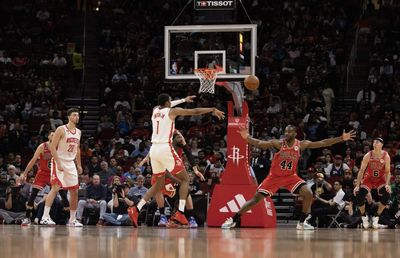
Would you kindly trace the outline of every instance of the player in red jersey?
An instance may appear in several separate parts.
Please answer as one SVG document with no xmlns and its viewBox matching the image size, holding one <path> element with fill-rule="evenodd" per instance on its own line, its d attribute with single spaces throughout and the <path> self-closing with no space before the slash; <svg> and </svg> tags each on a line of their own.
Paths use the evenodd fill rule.
<svg viewBox="0 0 400 258">
<path fill-rule="evenodd" d="M 391 160 L 389 154 L 382 149 L 384 142 L 382 138 L 375 138 L 373 141 L 373 150 L 364 155 L 358 175 L 357 180 L 357 184 L 354 189 L 354 193 L 356 196 L 357 203 L 362 217 L 363 227 L 366 229 L 370 227 L 369 217 L 365 215 L 365 199 L 368 193 L 373 189 L 377 189 L 378 193 L 380 196 L 380 203 L 376 214 L 372 218 L 372 227 L 375 229 L 379 228 L 378 221 L 379 223 L 379 217 L 385 208 L 390 198 L 391 187 L 390 186 L 390 164 Z"/>
<path fill-rule="evenodd" d="M 35 179 L 32 185 L 32 191 L 27 204 L 26 215 L 25 219 L 22 222 L 21 226 L 27 226 L 31 224 L 31 217 L 33 209 L 34 201 L 38 194 L 46 185 L 50 186 L 50 172 L 51 162 L 52 156 L 49 147 L 51 143 L 54 132 L 50 130 L 48 137 L 48 141 L 43 143 L 39 145 L 35 152 L 33 157 L 29 162 L 22 175 L 22 180 L 26 181 L 28 173 L 33 167 L 39 158 L 38 170 Z M 66 191 L 60 191 L 60 196 L 62 197 L 64 208 L 69 208 L 69 203 L 67 197 Z"/>
<path fill-rule="evenodd" d="M 231 218 L 228 218 L 222 226 L 225 229 L 233 228 L 239 223 L 241 215 L 253 207 L 267 196 L 272 196 L 280 187 L 284 187 L 294 194 L 299 194 L 303 200 L 303 205 L 301 217 L 297 225 L 297 229 L 311 230 L 315 228 L 306 221 L 310 217 L 311 207 L 313 196 L 311 190 L 307 186 L 304 180 L 297 175 L 297 169 L 298 161 L 301 155 L 301 151 L 308 148 L 317 148 L 326 147 L 341 142 L 351 140 L 357 135 L 353 130 L 347 133 L 343 132 L 342 136 L 334 138 L 330 138 L 314 142 L 306 140 L 300 141 L 296 139 L 296 126 L 288 125 L 285 129 L 285 137 L 281 140 L 272 140 L 264 141 L 252 138 L 248 133 L 247 129 L 243 128 L 239 131 L 240 135 L 250 144 L 265 149 L 273 147 L 280 151 L 274 154 L 269 174 L 259 186 L 257 191 L 253 198 L 245 203 L 243 207 Z"/>
</svg>

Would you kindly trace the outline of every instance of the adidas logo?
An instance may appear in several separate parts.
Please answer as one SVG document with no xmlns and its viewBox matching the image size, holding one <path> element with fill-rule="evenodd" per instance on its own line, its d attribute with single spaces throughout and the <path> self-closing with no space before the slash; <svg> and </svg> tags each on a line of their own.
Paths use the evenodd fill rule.
<svg viewBox="0 0 400 258">
<path fill-rule="evenodd" d="M 240 208 L 244 205 L 246 201 L 243 195 L 242 194 L 239 194 L 235 195 L 234 199 L 231 200 L 227 202 L 226 206 L 225 206 L 218 210 L 222 213 L 227 213 L 231 212 L 234 213 L 238 212 Z M 246 212 L 248 213 L 252 213 L 252 211 L 250 210 Z"/>
</svg>

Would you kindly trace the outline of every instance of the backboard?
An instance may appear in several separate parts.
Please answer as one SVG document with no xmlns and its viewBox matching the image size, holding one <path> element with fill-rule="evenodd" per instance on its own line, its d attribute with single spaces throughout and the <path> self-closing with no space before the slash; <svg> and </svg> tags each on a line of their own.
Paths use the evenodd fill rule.
<svg viewBox="0 0 400 258">
<path fill-rule="evenodd" d="M 166 80 L 198 80 L 193 70 L 199 68 L 215 68 L 215 65 L 222 67 L 222 71 L 218 75 L 218 80 L 243 80 L 246 76 L 255 74 L 255 66 L 257 50 L 257 25 L 253 24 L 231 24 L 227 25 L 198 25 L 176 26 L 166 26 L 164 30 L 164 37 L 165 75 Z"/>
</svg>

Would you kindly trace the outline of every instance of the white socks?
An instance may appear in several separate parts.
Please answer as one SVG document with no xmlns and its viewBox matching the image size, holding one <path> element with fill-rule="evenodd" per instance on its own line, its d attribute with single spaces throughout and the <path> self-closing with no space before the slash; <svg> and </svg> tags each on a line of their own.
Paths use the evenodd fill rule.
<svg viewBox="0 0 400 258">
<path fill-rule="evenodd" d="M 44 209 L 44 213 L 42 217 L 44 218 L 48 218 L 51 216 L 49 214 L 51 207 L 49 207 L 45 206 Z"/>
<path fill-rule="evenodd" d="M 146 203 L 147 202 L 143 199 L 141 199 L 137 205 L 137 209 L 140 211 L 142 208 Z"/>
<path fill-rule="evenodd" d="M 70 220 L 69 218 L 70 222 L 71 222 L 75 220 L 76 218 L 76 210 L 70 210 Z"/>
<path fill-rule="evenodd" d="M 179 211 L 181 211 L 183 214 L 184 212 L 186 202 L 186 200 L 179 200 L 179 209 L 178 207 Z"/>
</svg>

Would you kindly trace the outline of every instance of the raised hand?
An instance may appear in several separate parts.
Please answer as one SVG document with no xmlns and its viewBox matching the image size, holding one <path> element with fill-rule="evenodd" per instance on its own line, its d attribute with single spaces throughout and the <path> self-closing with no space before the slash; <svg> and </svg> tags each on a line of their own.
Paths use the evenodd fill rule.
<svg viewBox="0 0 400 258">
<path fill-rule="evenodd" d="M 356 138 L 356 132 L 354 130 L 350 130 L 352 131 L 346 133 L 344 129 L 343 132 L 342 137 L 343 141 L 347 141 L 349 140 L 354 141 L 355 136 Z"/>
<path fill-rule="evenodd" d="M 249 134 L 247 128 L 243 127 L 240 127 L 238 131 L 237 131 L 241 136 L 244 140 L 247 140 L 249 136 Z"/>
<path fill-rule="evenodd" d="M 215 108 L 215 109 L 212 113 L 213 116 L 216 116 L 219 120 L 220 118 L 220 120 L 225 118 L 225 114 L 224 112 L 219 110 Z"/>
<path fill-rule="evenodd" d="M 190 103 L 192 103 L 196 97 L 195 95 L 191 95 L 193 96 L 188 96 L 185 98 L 185 102 Z"/>
</svg>

